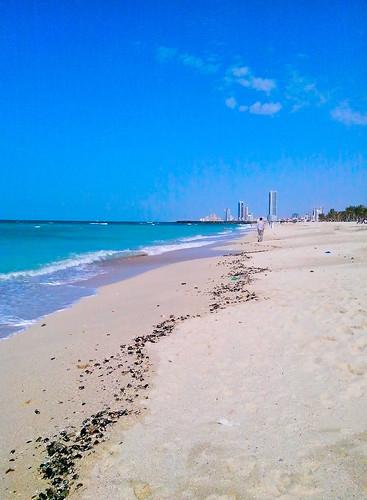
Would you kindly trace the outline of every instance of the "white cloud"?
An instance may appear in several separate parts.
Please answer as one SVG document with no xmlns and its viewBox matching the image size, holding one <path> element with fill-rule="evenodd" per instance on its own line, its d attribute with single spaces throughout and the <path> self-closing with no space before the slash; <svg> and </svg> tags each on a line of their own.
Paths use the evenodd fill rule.
<svg viewBox="0 0 367 500">
<path fill-rule="evenodd" d="M 262 103 L 258 101 L 249 106 L 249 112 L 253 114 L 272 116 L 280 111 L 282 107 L 281 103 L 277 102 L 272 102 Z"/>
<path fill-rule="evenodd" d="M 238 82 L 241 86 L 246 87 L 250 87 L 251 85 L 251 81 L 247 79 L 241 78 L 237 80 L 237 84 Z"/>
<path fill-rule="evenodd" d="M 228 96 L 224 101 L 227 107 L 242 113 L 246 112 L 253 114 L 267 116 L 273 116 L 280 112 L 283 108 L 291 112 L 295 112 L 308 106 L 319 107 L 331 100 L 331 92 L 320 91 L 315 80 L 302 76 L 293 67 L 288 67 L 288 74 L 278 85 L 276 79 L 256 76 L 251 69 L 240 62 L 225 68 L 223 73 L 223 66 L 219 63 L 217 55 L 208 55 L 204 57 L 181 51 L 176 48 L 164 46 L 159 46 L 156 51 L 156 58 L 161 63 L 169 63 L 184 66 L 202 74 L 213 75 L 221 71 L 223 78 L 223 85 L 217 85 L 217 89 L 226 92 Z M 367 114 L 351 109 L 347 103 L 343 103 L 331 111 L 331 118 L 347 125 L 367 125 Z M 272 102 L 262 102 L 259 94 L 253 98 L 253 104 L 240 104 L 243 94 L 251 94 L 251 90 L 255 96 L 255 91 L 266 94 L 263 98 Z"/>
<path fill-rule="evenodd" d="M 262 103 L 258 101 L 250 105 L 238 105 L 237 101 L 233 98 L 229 98 L 226 102 L 227 106 L 233 109 L 237 108 L 239 112 L 243 113 L 244 112 L 248 112 L 252 114 L 267 116 L 272 116 L 279 112 L 282 108 L 282 104 L 279 102 L 268 102 Z"/>
<path fill-rule="evenodd" d="M 231 109 L 235 109 L 237 106 L 237 102 L 235 98 L 234 97 L 230 97 L 225 100 L 225 105 Z"/>
<path fill-rule="evenodd" d="M 179 60 L 185 65 L 193 68 L 205 73 L 215 73 L 219 67 L 219 65 L 209 61 L 193 55 L 185 53 L 179 54 Z"/>
<path fill-rule="evenodd" d="M 255 77 L 252 80 L 252 87 L 256 90 L 260 91 L 264 91 L 265 93 L 269 93 L 274 89 L 276 88 L 276 84 L 275 80 L 271 79 Z"/>
<path fill-rule="evenodd" d="M 331 115 L 333 119 L 342 123 L 348 126 L 353 125 L 367 126 L 367 113 L 362 113 L 358 111 L 352 110 L 347 102 L 345 102 L 340 105 L 331 111 Z"/>
<path fill-rule="evenodd" d="M 234 77 L 241 77 L 245 76 L 249 74 L 249 68 L 245 66 L 236 66 L 231 68 L 231 72 Z"/>
<path fill-rule="evenodd" d="M 254 75 L 249 67 L 240 65 L 242 66 L 231 66 L 227 71 L 227 75 L 225 79 L 228 84 L 237 83 L 243 87 L 252 89 L 258 91 L 265 92 L 266 94 L 270 94 L 270 92 L 276 88 L 276 82 L 274 79 L 258 77 Z"/>
<path fill-rule="evenodd" d="M 171 61 L 176 61 L 186 66 L 198 71 L 202 73 L 215 73 L 219 68 L 219 64 L 215 60 L 213 56 L 205 59 L 192 54 L 181 52 L 174 48 L 162 46 L 159 46 L 156 52 L 156 56 L 159 62 L 163 63 Z"/>
<path fill-rule="evenodd" d="M 292 105 L 291 112 L 295 112 L 301 109 L 312 105 L 321 106 L 327 102 L 327 98 L 317 87 L 316 83 L 301 75 L 296 71 L 292 70 L 292 71 L 285 89 L 285 97 Z"/>
<path fill-rule="evenodd" d="M 189 53 L 181 53 L 183 54 L 179 54 L 179 58 L 184 65 L 189 66 L 190 66 L 197 69 L 201 69 L 205 63 L 202 59 L 196 56 L 188 54 Z"/>
</svg>

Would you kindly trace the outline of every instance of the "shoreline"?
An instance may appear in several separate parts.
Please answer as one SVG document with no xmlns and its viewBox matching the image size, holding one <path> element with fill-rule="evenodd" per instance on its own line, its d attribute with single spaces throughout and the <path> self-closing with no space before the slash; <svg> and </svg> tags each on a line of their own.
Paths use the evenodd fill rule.
<svg viewBox="0 0 367 500">
<path fill-rule="evenodd" d="M 322 425 L 327 426 L 330 405 L 334 413 L 332 425 L 345 427 L 342 435 L 346 439 L 361 431 L 361 399 L 366 393 L 361 355 L 342 362 L 338 358 L 349 355 L 347 347 L 350 341 L 356 353 L 363 343 L 360 330 L 345 336 L 343 328 L 356 328 L 365 316 L 362 304 L 352 302 L 343 323 L 333 319 L 343 293 L 350 289 L 349 303 L 362 285 L 366 269 L 362 256 L 366 233 L 350 225 L 322 224 L 279 228 L 273 233 L 267 232 L 265 243 L 257 244 L 253 233 L 229 245 L 234 252 L 223 250 L 224 257 L 212 257 L 167 265 L 99 289 L 99 293 L 58 314 L 49 315 L 45 326 L 30 327 L 30 335 L 14 336 L 0 352 L 2 406 L 8 409 L 2 417 L 3 442 L 1 447 L 3 466 L 14 469 L 3 476 L 3 498 L 29 498 L 37 491 L 44 491 L 51 484 L 40 479 L 36 470 L 46 460 L 44 436 L 59 442 L 65 429 L 67 439 L 84 446 L 89 441 L 79 440 L 84 427 L 84 435 L 94 439 L 90 418 L 94 418 L 100 434 L 96 447 L 86 448 L 86 455 L 74 467 L 79 477 L 73 480 L 72 498 L 87 500 L 94 498 L 153 498 L 204 498 L 213 493 L 244 499 L 238 491 L 252 491 L 252 498 L 275 498 L 284 490 L 293 498 L 320 497 L 320 489 L 311 489 L 313 479 L 280 481 L 278 473 L 289 478 L 292 456 L 298 465 L 298 455 L 286 445 L 295 442 L 293 416 L 313 432 L 300 447 L 312 452 L 313 436 L 317 429 L 324 447 L 333 442 L 334 434 L 321 435 L 304 404 L 294 406 L 291 391 L 299 391 L 320 416 Z M 169 460 L 171 456 L 188 460 L 198 445 L 207 439 L 217 441 L 215 452 L 205 451 L 215 475 Z M 266 429 L 277 436 L 279 451 L 285 463 L 277 470 L 263 459 L 272 449 L 266 441 Z M 228 474 L 234 464 L 237 472 L 246 462 L 255 468 L 263 463 L 265 480 L 237 473 L 230 481 Z M 253 448 L 262 445 L 260 457 L 249 456 L 244 463 L 243 432 Z M 326 317 L 322 314 L 323 298 L 331 282 L 333 293 Z M 343 416 L 343 398 L 350 406 L 347 422 Z M 106 414 L 108 419 L 119 420 L 112 426 L 102 424 Z M 228 442 L 221 429 L 227 429 L 235 436 Z M 211 489 L 204 485 L 207 476 L 212 483 Z M 224 470 L 211 462 L 223 461 Z M 341 363 L 341 380 L 335 377 Z M 221 449 L 229 445 L 230 457 Z M 288 331 L 296 331 L 291 343 Z M 264 390 L 273 405 L 263 399 Z M 340 339 L 331 340 L 340 329 Z M 309 394 L 311 379 L 316 385 Z M 324 485 L 327 477 L 316 478 Z M 120 418 L 115 411 L 126 411 Z M 126 392 L 122 401 L 118 391 Z M 110 413 L 97 415 L 102 409 Z"/>
<path fill-rule="evenodd" d="M 76 304 L 80 300 L 95 295 L 100 287 L 115 283 L 130 278 L 134 276 L 165 265 L 177 262 L 203 258 L 218 255 L 216 248 L 236 240 L 252 231 L 249 227 L 248 231 L 241 231 L 239 235 L 234 232 L 224 235 L 217 234 L 213 236 L 213 241 L 209 243 L 196 246 L 194 242 L 191 242 L 192 246 L 150 254 L 137 252 L 127 256 L 107 259 L 103 261 L 94 263 L 99 269 L 96 274 L 84 279 L 76 279 L 71 282 L 59 283 L 63 290 L 67 286 L 70 290 L 66 297 L 63 298 L 64 303 L 59 307 L 51 306 L 45 308 L 45 312 L 35 318 L 28 318 L 23 320 L 24 325 L 1 325 L 5 335 L 0 335 L 0 341 L 10 338 L 17 334 L 24 333 L 29 327 L 45 318 L 51 314 L 60 312 Z M 29 271 L 24 271 L 25 276 Z M 183 241 L 181 245 L 186 245 Z M 60 290 L 55 290 L 55 294 Z"/>
<path fill-rule="evenodd" d="M 214 279 L 218 280 L 221 271 L 217 266 L 218 256 L 202 257 L 192 260 L 175 261 L 175 256 L 170 254 L 169 259 L 174 261 L 120 281 L 100 287 L 97 294 L 81 299 L 71 307 L 46 316 L 19 335 L 15 335 L 0 345 L 0 364 L 2 371 L 0 379 L 1 405 L 9 410 L 2 417 L 3 443 L 1 443 L 3 471 L 10 469 L 3 477 L 3 493 L 6 499 L 10 491 L 22 491 L 21 498 L 29 498 L 36 490 L 41 491 L 47 488 L 48 483 L 41 479 L 33 470 L 43 462 L 46 443 L 42 443 L 44 438 L 51 439 L 53 434 L 71 426 L 81 427 L 83 421 L 114 401 L 114 391 L 110 370 L 106 370 L 103 377 L 99 377 L 96 371 L 89 384 L 84 386 L 91 365 L 98 363 L 103 366 L 105 359 L 113 359 L 120 350 L 120 345 L 129 343 L 137 335 L 152 331 L 172 314 L 179 317 L 184 313 L 201 314 L 208 308 L 208 297 L 201 291 Z M 227 241 L 218 254 L 226 253 L 226 248 L 238 245 L 238 237 L 235 241 Z M 188 291 L 186 285 L 188 278 L 197 284 Z M 127 374 L 120 373 L 121 380 L 126 384 Z M 194 303 L 191 296 L 192 292 L 196 293 Z"/>
</svg>

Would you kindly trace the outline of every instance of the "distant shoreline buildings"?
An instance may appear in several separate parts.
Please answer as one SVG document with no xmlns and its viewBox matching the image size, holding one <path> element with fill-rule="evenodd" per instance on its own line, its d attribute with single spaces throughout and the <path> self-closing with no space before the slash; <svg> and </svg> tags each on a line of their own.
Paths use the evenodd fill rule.
<svg viewBox="0 0 367 500">
<path fill-rule="evenodd" d="M 249 211 L 249 207 L 242 201 L 238 201 L 237 219 L 231 214 L 231 209 L 227 207 L 224 210 L 224 219 L 220 218 L 217 214 L 213 213 L 199 219 L 200 222 L 236 222 L 241 223 L 239 222 L 251 223 L 254 219 L 253 215 Z"/>
<path fill-rule="evenodd" d="M 237 204 L 237 218 L 233 217 L 231 211 L 228 207 L 224 209 L 224 217 L 223 219 L 215 213 L 208 215 L 199 219 L 200 222 L 227 222 L 250 223 L 257 219 L 250 212 L 249 207 L 243 200 L 239 200 Z M 278 220 L 278 195 L 277 191 L 271 190 L 268 195 L 268 218 L 269 222 L 273 222 Z"/>
<path fill-rule="evenodd" d="M 231 212 L 230 208 L 226 208 L 225 211 L 225 219 L 224 217 L 225 222 L 232 222 L 234 219 L 231 214 Z"/>
<path fill-rule="evenodd" d="M 323 215 L 324 211 L 322 207 L 317 207 L 319 208 L 313 208 L 312 215 L 312 221 L 318 222 L 319 220 L 319 216 L 322 215 Z"/>
<path fill-rule="evenodd" d="M 222 219 L 214 213 L 211 214 L 206 216 L 199 219 L 200 222 L 223 222 L 223 219 Z"/>
<path fill-rule="evenodd" d="M 280 218 L 278 212 L 278 191 L 274 190 L 270 190 L 268 193 L 268 208 L 267 219 L 270 224 L 274 222 L 305 221 L 319 221 L 320 215 L 324 215 L 324 209 L 321 207 L 316 207 L 312 209 L 312 211 L 302 216 L 295 212 L 293 212 L 291 217 Z M 233 216 L 230 208 L 224 208 L 224 218 L 219 217 L 217 214 L 213 213 L 199 219 L 200 222 L 217 222 L 240 223 L 251 223 L 258 219 L 250 213 L 248 205 L 240 199 L 237 204 L 237 217 Z"/>
<path fill-rule="evenodd" d="M 249 207 L 242 201 L 238 201 L 238 208 L 237 217 L 237 221 L 241 221 L 246 222 L 250 221 L 252 217 L 250 213 L 249 212 Z"/>
</svg>

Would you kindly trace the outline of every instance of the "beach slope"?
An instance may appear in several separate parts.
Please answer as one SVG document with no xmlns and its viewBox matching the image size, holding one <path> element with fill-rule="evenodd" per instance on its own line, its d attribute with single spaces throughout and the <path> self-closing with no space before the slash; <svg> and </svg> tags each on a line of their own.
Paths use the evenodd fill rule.
<svg viewBox="0 0 367 500">
<path fill-rule="evenodd" d="M 2 480 L 0 496 L 6 499 L 47 498 L 63 498 L 64 493 L 76 500 L 107 498 L 116 500 L 151 499 L 309 499 L 367 499 L 367 432 L 365 415 L 367 411 L 367 304 L 365 286 L 367 279 L 367 229 L 352 223 L 317 223 L 279 226 L 265 232 L 265 242 L 258 244 L 253 233 L 224 247 L 221 256 L 173 263 L 101 288 L 96 295 L 82 300 L 69 309 L 45 317 L 25 332 L 1 343 L 0 358 Z"/>
<path fill-rule="evenodd" d="M 159 357 L 153 379 L 154 386 L 146 403 L 147 411 L 141 420 L 119 432 L 109 444 L 99 449 L 84 472 L 83 487 L 73 496 L 84 500 L 97 498 L 130 499 L 240 499 L 367 498 L 367 433 L 366 424 L 367 398 L 366 330 L 367 324 L 365 286 L 367 280 L 367 230 L 352 224 L 310 224 L 275 228 L 274 233 L 267 233 L 263 245 L 244 241 L 240 248 L 251 252 L 251 265 L 271 270 L 259 274 L 252 286 L 259 299 L 232 305 L 211 314 L 190 319 L 177 326 L 174 333 L 152 348 Z"/>
</svg>

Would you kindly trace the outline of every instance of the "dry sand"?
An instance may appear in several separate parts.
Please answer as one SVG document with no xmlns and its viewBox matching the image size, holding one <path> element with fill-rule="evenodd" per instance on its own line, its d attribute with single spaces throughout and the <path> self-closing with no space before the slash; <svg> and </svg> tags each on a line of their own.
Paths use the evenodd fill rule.
<svg viewBox="0 0 367 500">
<path fill-rule="evenodd" d="M 121 342 L 129 342 L 137 335 L 149 333 L 154 325 L 173 314 L 201 315 L 178 323 L 171 335 L 145 347 L 150 357 L 145 376 L 152 388 L 135 399 L 135 412 L 120 420 L 109 433 L 109 440 L 95 448 L 95 453 L 83 460 L 79 480 L 82 485 L 70 498 L 89 500 L 97 498 L 130 499 L 331 499 L 367 498 L 367 361 L 367 302 L 366 297 L 367 267 L 367 229 L 353 224 L 323 224 L 286 225 L 266 232 L 264 244 L 254 243 L 254 234 L 237 246 L 251 254 L 251 260 L 242 259 L 244 265 L 271 269 L 254 276 L 253 284 L 246 286 L 259 297 L 253 301 L 243 290 L 235 294 L 222 293 L 217 302 L 226 308 L 208 314 L 209 304 L 216 303 L 212 287 L 236 283 L 228 273 L 239 272 L 241 264 L 236 257 L 216 258 L 179 263 L 103 288 L 96 297 L 84 299 L 72 308 L 46 318 L 46 328 L 38 325 L 0 345 L 2 409 L 1 427 L 3 431 L 2 458 L 8 460 L 10 447 L 20 449 L 14 471 L 5 475 L 3 498 L 29 498 L 42 483 L 36 482 L 34 469 L 27 470 L 32 448 L 27 452 L 24 442 L 29 436 L 46 435 L 52 425 L 67 426 L 66 416 L 76 424 L 111 397 L 111 377 L 101 384 L 94 375 L 87 377 L 81 399 L 79 364 L 115 353 Z M 88 405 L 80 406 L 82 398 Z"/>
<path fill-rule="evenodd" d="M 109 445 L 97 456 L 84 479 L 85 489 L 77 495 L 84 500 L 96 498 L 131 499 L 301 499 L 305 498 L 332 499 L 367 498 L 367 441 L 366 422 L 367 400 L 366 264 L 367 234 L 366 228 L 345 224 L 322 224 L 277 228 L 272 240 L 260 245 L 269 252 L 255 254 L 252 264 L 271 267 L 272 273 L 261 274 L 253 286 L 261 300 L 233 306 L 212 315 L 190 320 L 179 326 L 176 333 L 159 344 L 160 357 L 148 403 L 148 414 L 139 422 L 118 436 L 122 444 Z"/>
</svg>

